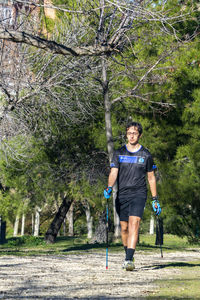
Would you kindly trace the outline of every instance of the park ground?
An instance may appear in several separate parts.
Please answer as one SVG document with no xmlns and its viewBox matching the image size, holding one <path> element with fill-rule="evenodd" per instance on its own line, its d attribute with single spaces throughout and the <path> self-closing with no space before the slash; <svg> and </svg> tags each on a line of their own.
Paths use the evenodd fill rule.
<svg viewBox="0 0 200 300">
<path fill-rule="evenodd" d="M 123 271 L 121 267 L 124 257 L 124 253 L 122 247 L 113 248 L 112 246 L 109 250 L 108 263 L 108 269 L 106 270 L 106 253 L 104 248 L 91 247 L 79 247 L 67 248 L 60 251 L 51 251 L 44 249 L 37 254 L 25 249 L 23 254 L 18 249 L 15 253 L 4 247 L 0 259 L 1 263 L 0 282 L 0 299 L 95 299 L 156 299 L 200 299 L 200 249 L 187 247 L 183 249 L 172 249 L 172 247 L 163 247 L 163 259 L 161 257 L 159 248 L 149 247 L 138 247 L 135 257 L 136 270 L 132 272 Z"/>
</svg>

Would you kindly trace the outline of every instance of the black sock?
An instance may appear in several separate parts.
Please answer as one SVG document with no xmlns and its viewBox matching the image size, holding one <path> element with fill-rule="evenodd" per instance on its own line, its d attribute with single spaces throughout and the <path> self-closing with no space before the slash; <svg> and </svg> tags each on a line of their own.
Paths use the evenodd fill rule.
<svg viewBox="0 0 200 300">
<path fill-rule="evenodd" d="M 131 248 L 127 248 L 126 255 L 126 260 L 131 260 L 132 262 L 134 254 L 135 250 L 136 249 Z"/>
<path fill-rule="evenodd" d="M 125 254 L 127 253 L 127 246 L 124 246 Z"/>
</svg>

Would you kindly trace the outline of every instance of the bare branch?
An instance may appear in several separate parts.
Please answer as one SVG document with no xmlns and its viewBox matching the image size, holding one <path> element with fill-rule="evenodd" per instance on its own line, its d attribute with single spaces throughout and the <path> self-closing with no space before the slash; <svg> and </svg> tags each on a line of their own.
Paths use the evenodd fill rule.
<svg viewBox="0 0 200 300">
<path fill-rule="evenodd" d="M 119 51 L 119 46 L 124 43 L 124 38 L 127 38 L 130 43 L 133 37 L 128 33 L 135 25 L 135 21 L 146 23 L 147 22 L 151 22 L 159 24 L 167 34 L 173 34 L 178 39 L 176 31 L 173 25 L 176 21 L 179 22 L 188 16 L 189 16 L 189 13 L 184 15 L 182 13 L 169 16 L 167 12 L 162 11 L 155 11 L 145 8 L 143 4 L 145 1 L 130 1 L 128 4 L 127 1 L 105 0 L 99 0 L 93 9 L 92 5 L 89 1 L 83 10 L 69 10 L 64 6 L 57 6 L 26 0 L 16 0 L 12 3 L 25 4 L 31 7 L 39 7 L 50 8 L 53 10 L 62 10 L 72 14 L 75 18 L 72 20 L 80 24 L 76 25 L 72 23 L 67 25 L 70 32 L 72 26 L 74 31 L 81 27 L 85 29 L 84 41 L 89 38 L 90 42 L 87 44 L 82 42 L 82 37 L 76 37 L 75 43 L 71 44 L 64 43 L 60 43 L 57 39 L 51 40 L 44 38 L 45 34 L 40 35 L 38 30 L 35 30 L 35 22 L 39 27 L 41 20 L 37 19 L 36 23 L 34 19 L 39 14 L 35 11 L 33 15 L 31 9 L 28 15 L 28 19 L 26 13 L 18 9 L 16 14 L 23 16 L 21 24 L 15 24 L 15 29 L 5 25 L 5 20 L 0 21 L 0 39 L 11 41 L 15 43 L 22 43 L 52 52 L 53 53 L 64 55 L 81 56 L 96 56 L 107 55 Z M 91 27 L 89 31 L 87 32 L 86 18 L 90 22 L 90 15 L 93 11 L 92 17 L 94 17 L 94 12 L 100 10 L 99 25 Z M 98 31 L 102 31 L 102 26 L 104 26 L 104 39 L 99 39 Z M 82 14 L 82 18 L 75 17 L 78 13 Z M 34 26 L 30 24 L 33 17 L 33 22 Z M 107 19 L 106 24 L 103 24 L 105 18 Z"/>
<path fill-rule="evenodd" d="M 68 47 L 64 45 L 58 43 L 54 41 L 50 41 L 31 34 L 29 33 L 12 30 L 7 30 L 5 31 L 0 31 L 0 39 L 3 39 L 11 41 L 17 43 L 22 43 L 39 48 L 45 50 L 47 50 L 54 54 L 61 54 L 67 56 L 67 55 L 80 56 L 99 56 L 103 54 L 108 54 L 116 50 L 110 46 L 92 46 Z"/>
<path fill-rule="evenodd" d="M 100 6 L 95 8 L 91 8 L 88 10 L 74 10 L 65 8 L 65 6 L 63 5 L 54 5 L 46 4 L 36 3 L 32 1 L 26 0 L 14 0 L 14 3 L 18 3 L 28 5 L 35 7 L 40 7 L 48 9 L 56 10 L 64 12 L 71 14 L 82 14 L 86 15 L 89 14 L 89 15 L 93 12 L 97 11 L 103 8 L 107 8 L 111 6 L 112 5 L 108 5 Z"/>
<path fill-rule="evenodd" d="M 134 87 L 134 88 L 126 92 L 125 94 L 114 99 L 113 99 L 111 103 L 113 104 L 124 99 L 128 97 L 138 97 L 135 95 L 137 95 L 136 93 L 142 83 L 144 83 L 144 79 L 154 70 L 159 63 L 172 53 L 172 49 L 171 52 L 166 53 L 158 58 L 150 68 L 148 68 L 148 69 L 144 74 L 138 81 Z"/>
</svg>

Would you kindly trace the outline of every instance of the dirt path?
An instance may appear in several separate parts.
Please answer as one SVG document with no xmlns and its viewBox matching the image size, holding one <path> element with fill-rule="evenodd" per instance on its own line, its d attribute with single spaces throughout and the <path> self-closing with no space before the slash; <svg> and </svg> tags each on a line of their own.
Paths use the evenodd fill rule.
<svg viewBox="0 0 200 300">
<path fill-rule="evenodd" d="M 121 264 L 124 258 L 123 252 L 119 253 L 109 253 L 109 269 L 105 270 L 105 252 L 100 253 L 88 252 L 83 255 L 51 256 L 22 257 L 10 256 L 4 256 L 0 257 L 0 299 L 57 299 L 137 299 L 137 297 L 145 297 L 150 292 L 155 291 L 155 287 L 153 282 L 155 279 L 168 278 L 173 275 L 180 272 L 180 268 L 165 268 L 165 264 L 171 262 L 186 262 L 193 261 L 200 258 L 200 251 L 186 251 L 188 252 L 164 253 L 164 259 L 160 258 L 160 254 L 154 254 L 144 255 L 143 253 L 137 252 L 135 257 L 136 261 L 136 270 L 133 272 L 127 272 L 121 269 Z"/>
</svg>

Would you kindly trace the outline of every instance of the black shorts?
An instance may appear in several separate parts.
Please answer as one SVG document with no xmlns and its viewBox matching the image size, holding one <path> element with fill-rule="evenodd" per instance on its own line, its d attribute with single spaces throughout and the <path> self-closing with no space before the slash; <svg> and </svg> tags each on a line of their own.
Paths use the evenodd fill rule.
<svg viewBox="0 0 200 300">
<path fill-rule="evenodd" d="M 119 216 L 121 222 L 122 221 L 127 221 L 128 223 L 129 216 L 137 216 L 141 218 L 142 218 L 145 206 L 146 200 L 146 195 L 136 195 L 131 198 L 127 199 L 126 201 L 122 199 L 119 200 L 117 197 L 116 202 L 116 210 Z"/>
</svg>

